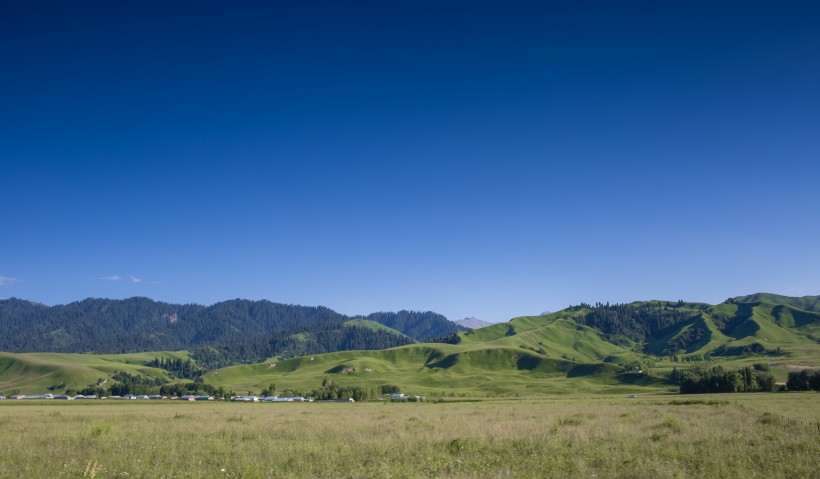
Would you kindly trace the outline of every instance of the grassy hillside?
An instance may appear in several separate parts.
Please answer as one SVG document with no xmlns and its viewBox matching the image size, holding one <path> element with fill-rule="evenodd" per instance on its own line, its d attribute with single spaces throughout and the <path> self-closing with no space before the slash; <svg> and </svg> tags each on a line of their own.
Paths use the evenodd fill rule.
<svg viewBox="0 0 820 479">
<path fill-rule="evenodd" d="M 57 395 L 68 389 L 78 390 L 95 385 L 119 371 L 159 378 L 169 379 L 168 373 L 161 369 L 146 367 L 143 363 L 156 357 L 187 359 L 187 352 L 148 352 L 142 353 L 115 355 L 102 355 L 59 353 L 0 353 L 0 389 L 5 395 L 17 389 L 24 394 L 38 394 L 49 392 L 48 388 L 63 384 L 64 387 L 55 388 L 50 391 Z"/>
<path fill-rule="evenodd" d="M 600 332 L 592 328 L 584 326 L 564 317 L 561 313 L 553 313 L 546 316 L 533 316 L 516 318 L 506 323 L 501 323 L 465 333 L 460 333 L 461 342 L 459 344 L 466 346 L 483 344 L 487 347 L 521 348 L 535 351 L 545 357 L 551 358 L 572 359 L 582 362 L 607 362 L 626 363 L 640 359 L 640 355 L 628 349 L 604 340 Z"/>
<path fill-rule="evenodd" d="M 765 303 L 790 306 L 797 309 L 815 312 L 820 312 L 820 296 L 814 296 L 792 297 L 768 293 L 757 293 L 755 294 L 733 298 L 733 301 L 737 303 Z"/>
<path fill-rule="evenodd" d="M 803 350 L 817 348 L 820 335 L 820 313 L 805 311 L 786 305 L 769 303 L 736 303 L 732 302 L 714 306 L 693 317 L 666 330 L 646 343 L 645 352 L 661 356 L 670 354 L 691 356 L 732 357 L 748 354 L 802 355 Z"/>
<path fill-rule="evenodd" d="M 277 390 L 292 389 L 306 392 L 318 387 L 325 377 L 343 384 L 374 388 L 386 384 L 399 385 L 402 390 L 431 395 L 467 394 L 474 395 L 558 393 L 571 391 L 586 392 L 609 392 L 636 391 L 666 387 L 658 378 L 624 374 L 622 364 L 641 359 L 641 355 L 603 340 L 597 331 L 554 314 L 549 316 L 515 318 L 509 322 L 458 334 L 459 344 L 429 343 L 413 345 L 379 351 L 348 351 L 287 360 L 274 363 L 236 366 L 215 371 L 204 376 L 206 382 L 237 391 L 256 391 L 275 383 Z"/>
<path fill-rule="evenodd" d="M 499 348 L 466 350 L 450 345 L 413 345 L 381 351 L 341 352 L 287 360 L 280 363 L 234 366 L 209 373 L 203 378 L 209 383 L 239 392 L 258 391 L 274 383 L 278 392 L 286 390 L 308 391 L 318 388 L 326 377 L 341 384 L 375 388 L 386 384 L 397 385 L 404 391 L 427 395 L 447 396 L 453 394 L 480 395 L 561 393 L 570 391 L 583 392 L 606 392 L 637 391 L 660 387 L 660 381 L 650 380 L 637 384 L 619 379 L 621 369 L 613 365 L 596 365 L 544 358 L 529 351 Z"/>
<path fill-rule="evenodd" d="M 646 352 L 657 355 L 662 356 L 670 349 L 670 345 L 677 344 L 683 345 L 682 352 L 686 354 L 706 354 L 713 351 L 731 340 L 719 330 L 707 315 L 699 314 L 687 322 L 648 342 L 645 348 Z M 700 338 L 695 338 L 692 342 L 686 337 L 695 331 L 700 331 Z"/>
<path fill-rule="evenodd" d="M 405 338 L 409 341 L 416 342 L 412 338 L 397 330 L 377 322 L 369 320 L 356 318 L 344 322 L 344 327 L 359 327 L 374 331 L 381 331 Z"/>
</svg>

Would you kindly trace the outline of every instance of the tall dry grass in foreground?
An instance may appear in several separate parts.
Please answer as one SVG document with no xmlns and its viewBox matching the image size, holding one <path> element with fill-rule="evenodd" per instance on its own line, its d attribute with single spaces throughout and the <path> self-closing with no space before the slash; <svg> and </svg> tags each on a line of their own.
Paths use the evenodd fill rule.
<svg viewBox="0 0 820 479">
<path fill-rule="evenodd" d="M 382 404 L 257 404 L 148 402 L 0 403 L 0 477 L 274 477 L 619 477 L 644 478 L 705 477 L 820 477 L 820 430 L 817 425 L 792 421 L 802 409 L 820 411 L 820 395 L 812 394 L 756 395 L 754 401 L 737 404 L 738 395 L 691 397 L 553 399 L 465 403 Z M 756 402 L 765 403 L 766 397 L 775 398 L 784 415 L 754 407 Z M 674 400 L 694 400 L 696 404 L 670 404 Z"/>
</svg>

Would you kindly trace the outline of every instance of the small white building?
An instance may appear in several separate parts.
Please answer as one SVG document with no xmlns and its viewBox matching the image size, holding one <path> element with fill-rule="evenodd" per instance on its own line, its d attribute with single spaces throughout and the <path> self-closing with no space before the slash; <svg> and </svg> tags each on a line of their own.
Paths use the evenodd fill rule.
<svg viewBox="0 0 820 479">
<path fill-rule="evenodd" d="M 236 396 L 232 398 L 232 401 L 239 402 L 250 402 L 255 403 L 260 401 L 259 397 L 255 396 Z"/>
</svg>

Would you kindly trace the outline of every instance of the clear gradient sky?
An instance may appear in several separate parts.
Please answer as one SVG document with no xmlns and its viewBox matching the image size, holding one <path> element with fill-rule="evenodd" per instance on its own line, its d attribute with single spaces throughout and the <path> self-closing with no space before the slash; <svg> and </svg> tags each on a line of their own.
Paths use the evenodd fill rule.
<svg viewBox="0 0 820 479">
<path fill-rule="evenodd" d="M 328 307 L 347 314 L 400 309 L 433 310 L 455 320 L 469 315 L 495 322 L 584 302 L 660 299 L 718 302 L 730 296 L 764 291 L 792 295 L 820 294 L 820 3 L 756 1 L 537 2 L 415 1 L 209 1 L 1 2 L 0 13 L 0 294 L 60 305 L 85 298 L 146 296 L 163 301 L 210 304 L 235 297 Z"/>
</svg>

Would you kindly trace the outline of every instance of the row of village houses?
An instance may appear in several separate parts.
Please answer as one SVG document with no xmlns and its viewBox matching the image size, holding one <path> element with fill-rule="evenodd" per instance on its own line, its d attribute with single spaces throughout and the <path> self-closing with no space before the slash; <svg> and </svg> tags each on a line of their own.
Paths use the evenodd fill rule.
<svg viewBox="0 0 820 479">
<path fill-rule="evenodd" d="M 185 395 L 180 397 L 171 397 L 160 395 L 139 395 L 127 394 L 123 396 L 107 396 L 99 397 L 96 395 L 77 395 L 73 396 L 64 394 L 20 395 L 11 395 L 7 399 L 14 400 L 45 399 L 66 400 L 107 399 L 146 400 L 171 400 L 194 401 L 212 401 L 216 399 L 212 396 Z M 229 399 L 235 402 L 249 402 L 253 403 L 262 402 L 314 402 L 313 398 L 306 398 L 299 396 L 289 397 L 267 396 L 263 397 L 255 396 L 234 396 Z M 406 395 L 403 393 L 395 393 L 391 395 L 391 401 L 404 401 L 419 402 L 423 399 L 419 396 Z M 355 402 L 353 398 L 334 400 L 334 402 Z M 0 400 L 4 400 L 7 398 L 0 395 Z"/>
<path fill-rule="evenodd" d="M 107 396 L 99 397 L 96 395 L 77 395 L 73 396 L 64 394 L 20 395 L 11 395 L 7 399 L 12 400 L 47 399 L 62 400 L 101 399 L 151 400 L 171 400 L 194 401 L 212 401 L 216 399 L 212 396 L 185 395 L 180 397 L 172 397 L 160 395 L 138 395 L 128 394 L 121 396 Z M 288 397 L 268 396 L 264 397 L 250 396 L 235 396 L 230 398 L 231 401 L 240 402 L 312 402 L 313 398 L 295 397 Z M 6 400 L 6 397 L 0 396 L 0 400 Z"/>
</svg>

